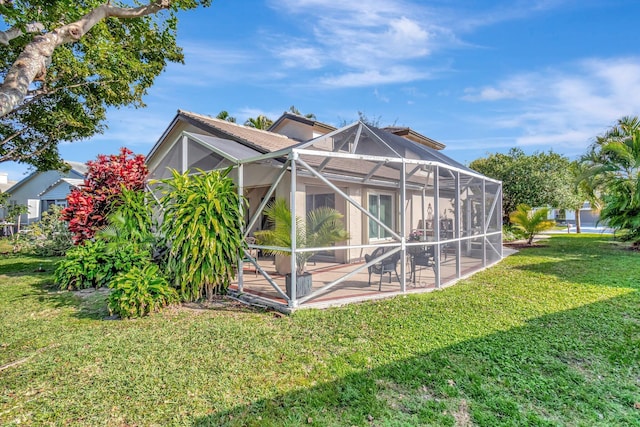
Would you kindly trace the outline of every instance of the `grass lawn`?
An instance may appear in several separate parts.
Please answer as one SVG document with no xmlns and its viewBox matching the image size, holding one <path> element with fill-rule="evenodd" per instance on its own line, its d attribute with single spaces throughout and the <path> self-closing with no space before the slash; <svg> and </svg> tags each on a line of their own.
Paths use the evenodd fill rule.
<svg viewBox="0 0 640 427">
<path fill-rule="evenodd" d="M 603 235 L 554 235 L 540 247 L 525 250 L 447 290 L 320 311 L 304 310 L 287 317 L 231 305 L 213 309 L 171 309 L 144 319 L 125 321 L 106 320 L 105 296 L 81 297 L 51 289 L 51 275 L 56 259 L 6 256 L 0 260 L 0 425 L 136 425 L 261 426 L 336 425 L 341 426 L 496 425 L 640 425 L 640 253 L 629 251 Z"/>
</svg>

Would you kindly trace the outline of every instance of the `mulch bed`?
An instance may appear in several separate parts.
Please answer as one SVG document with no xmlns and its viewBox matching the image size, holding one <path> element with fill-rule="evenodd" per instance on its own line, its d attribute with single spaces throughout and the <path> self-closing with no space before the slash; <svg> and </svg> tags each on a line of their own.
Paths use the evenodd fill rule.
<svg viewBox="0 0 640 427">
<path fill-rule="evenodd" d="M 515 241 L 513 242 L 505 242 L 504 241 L 503 246 L 513 249 L 520 250 L 524 249 L 539 248 L 547 247 L 548 245 L 547 244 L 539 243 L 534 241 L 533 244 L 529 245 L 524 241 Z"/>
</svg>

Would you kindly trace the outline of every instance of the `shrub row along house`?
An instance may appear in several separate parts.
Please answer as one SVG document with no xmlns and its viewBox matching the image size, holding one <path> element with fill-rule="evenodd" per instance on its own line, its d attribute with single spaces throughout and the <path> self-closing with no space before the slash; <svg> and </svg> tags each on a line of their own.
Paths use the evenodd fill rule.
<svg viewBox="0 0 640 427">
<path fill-rule="evenodd" d="M 232 168 L 230 175 L 248 203 L 243 209 L 248 247 L 239 265 L 237 281 L 232 286 L 233 291 L 246 298 L 286 310 L 298 307 L 314 307 L 440 288 L 502 259 L 501 183 L 485 177 L 442 154 L 443 145 L 407 128 L 377 128 L 360 121 L 339 129 L 292 113 L 285 113 L 266 131 L 180 110 L 147 156 L 151 180 L 170 177 L 170 169 L 193 172 Z M 342 241 L 332 241 L 321 247 L 309 247 L 311 233 L 321 232 L 307 226 L 318 208 L 329 208 L 338 212 L 345 230 Z M 264 239 L 262 231 L 278 226 L 264 212 L 277 200 L 284 200 L 289 210 L 289 235 L 278 244 Z"/>
</svg>

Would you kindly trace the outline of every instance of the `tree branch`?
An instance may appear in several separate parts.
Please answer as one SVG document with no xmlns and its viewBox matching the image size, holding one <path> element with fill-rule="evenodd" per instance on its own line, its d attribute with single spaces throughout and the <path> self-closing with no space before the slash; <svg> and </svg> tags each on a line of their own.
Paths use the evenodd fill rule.
<svg viewBox="0 0 640 427">
<path fill-rule="evenodd" d="M 4 82 L 0 88 L 0 117 L 4 116 L 19 106 L 24 100 L 30 85 L 39 77 L 45 74 L 47 68 L 50 64 L 52 55 L 55 49 L 61 45 L 78 41 L 99 22 L 109 17 L 114 17 L 122 19 L 127 19 L 141 17 L 153 14 L 170 7 L 172 0 L 155 0 L 146 5 L 134 8 L 115 7 L 108 3 L 94 9 L 75 22 L 60 27 L 46 34 L 35 36 L 32 42 L 28 43 L 6 75 Z"/>
<path fill-rule="evenodd" d="M 75 88 L 84 86 L 95 85 L 97 86 L 115 82 L 116 80 L 105 80 L 103 81 L 89 81 L 70 85 L 62 86 L 57 87 L 50 90 L 44 89 L 38 89 L 28 92 L 26 96 L 31 96 L 29 99 L 23 100 L 23 102 L 8 113 L 15 113 L 45 97 L 52 95 L 62 90 Z"/>
<path fill-rule="evenodd" d="M 0 31 L 0 44 L 8 45 L 10 41 L 24 34 L 24 33 L 19 27 L 13 27 L 5 31 Z M 26 33 L 39 33 L 43 31 L 44 27 L 41 23 L 35 22 L 35 23 L 27 24 L 26 29 L 25 27 Z"/>
</svg>

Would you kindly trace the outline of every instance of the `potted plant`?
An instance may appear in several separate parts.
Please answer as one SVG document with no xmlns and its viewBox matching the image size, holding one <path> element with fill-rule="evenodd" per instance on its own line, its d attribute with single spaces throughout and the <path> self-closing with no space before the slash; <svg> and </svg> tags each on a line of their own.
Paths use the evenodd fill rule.
<svg viewBox="0 0 640 427">
<path fill-rule="evenodd" d="M 338 242 L 350 239 L 342 221 L 343 215 L 335 209 L 327 207 L 320 207 L 309 212 L 304 220 L 297 216 L 295 222 L 297 248 L 317 248 L 326 247 Z M 291 212 L 284 198 L 278 198 L 265 208 L 264 213 L 271 227 L 267 230 L 257 231 L 255 235 L 258 245 L 292 248 L 291 235 L 291 230 L 293 226 Z M 307 262 L 316 252 L 296 252 L 296 275 L 297 279 L 296 294 L 298 298 L 311 292 L 312 282 L 311 274 L 305 271 Z M 290 265 L 290 252 L 282 250 L 264 250 L 265 253 L 287 258 Z M 287 294 L 291 296 L 291 274 L 286 274 Z"/>
</svg>

